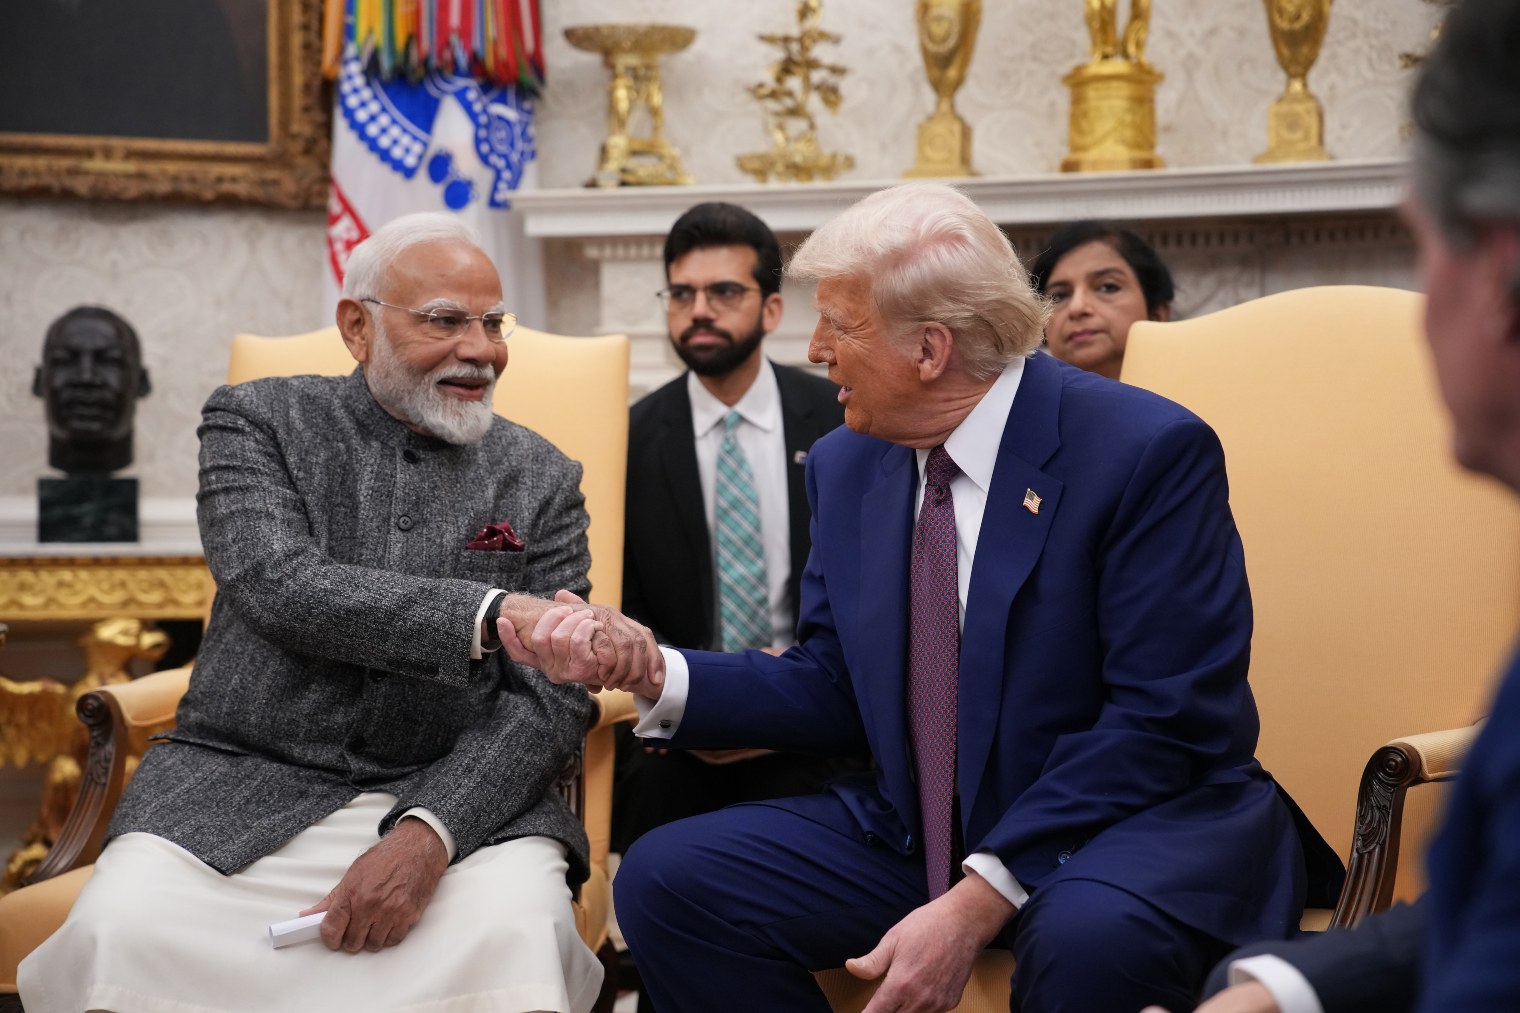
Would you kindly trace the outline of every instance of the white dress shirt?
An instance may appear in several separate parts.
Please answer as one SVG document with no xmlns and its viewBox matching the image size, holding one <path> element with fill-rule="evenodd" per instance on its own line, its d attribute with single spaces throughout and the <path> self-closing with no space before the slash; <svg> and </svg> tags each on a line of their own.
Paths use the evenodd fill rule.
<svg viewBox="0 0 1520 1013">
<path fill-rule="evenodd" d="M 1261 954 L 1256 956 L 1232 961 L 1228 970 L 1228 984 L 1233 986 L 1255 981 L 1266 987 L 1279 1007 L 1280 1013 L 1324 1013 L 1322 1005 L 1311 984 L 1297 968 L 1282 958 L 1269 954 Z"/>
<path fill-rule="evenodd" d="M 1017 359 L 1010 363 L 984 396 L 948 438 L 943 446 L 962 472 L 950 484 L 956 515 L 958 587 L 962 628 L 980 529 L 1001 439 L 1023 373 L 1024 359 Z M 641 717 L 633 733 L 646 738 L 670 738 L 679 726 L 689 687 L 689 673 L 683 656 L 676 650 L 661 648 L 666 664 L 666 679 L 659 701 L 637 700 Z M 992 852 L 980 851 L 967 856 L 962 867 L 982 877 L 1018 908 L 1028 899 L 1027 891 Z M 915 502 L 915 517 L 922 502 L 924 475 L 929 449 L 916 450 L 920 485 Z"/>
<path fill-rule="evenodd" d="M 787 465 L 779 389 L 771 363 L 762 356 L 758 375 L 740 400 L 730 408 L 708 391 L 695 373 L 688 372 L 687 381 L 705 515 L 710 541 L 716 536 L 715 501 L 716 464 L 724 436 L 723 418 L 732 410 L 738 412 L 743 420 L 734 431 L 735 438 L 750 467 L 758 499 L 773 647 L 781 650 L 794 643 L 795 632 L 788 587 L 791 568 Z M 710 545 L 714 561 L 717 557 L 716 544 Z"/>
</svg>

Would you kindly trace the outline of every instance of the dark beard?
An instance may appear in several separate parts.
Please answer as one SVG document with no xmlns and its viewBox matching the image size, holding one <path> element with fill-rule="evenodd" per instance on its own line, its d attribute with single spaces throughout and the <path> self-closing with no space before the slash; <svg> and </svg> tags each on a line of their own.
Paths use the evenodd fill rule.
<svg viewBox="0 0 1520 1013">
<path fill-rule="evenodd" d="M 757 319 L 754 328 L 741 340 L 736 340 L 731 332 L 706 324 L 689 326 L 673 343 L 676 353 L 689 369 L 699 376 L 709 377 L 727 375 L 751 357 L 758 348 L 765 334 L 761 322 Z M 687 343 L 687 339 L 698 330 L 725 338 L 728 343 L 710 348 L 692 348 Z"/>
</svg>

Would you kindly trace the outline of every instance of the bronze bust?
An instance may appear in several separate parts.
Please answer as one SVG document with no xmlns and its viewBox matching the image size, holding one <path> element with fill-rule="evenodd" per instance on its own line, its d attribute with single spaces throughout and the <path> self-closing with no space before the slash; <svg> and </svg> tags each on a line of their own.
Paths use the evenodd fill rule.
<svg viewBox="0 0 1520 1013">
<path fill-rule="evenodd" d="M 44 399 L 49 431 L 49 464 L 69 474 L 108 474 L 132 463 L 132 431 L 136 400 L 150 393 L 149 375 L 142 365 L 139 338 L 130 324 L 111 310 L 97 307 L 78 307 L 63 315 L 48 328 L 43 347 L 43 362 L 34 375 L 33 393 Z"/>
</svg>

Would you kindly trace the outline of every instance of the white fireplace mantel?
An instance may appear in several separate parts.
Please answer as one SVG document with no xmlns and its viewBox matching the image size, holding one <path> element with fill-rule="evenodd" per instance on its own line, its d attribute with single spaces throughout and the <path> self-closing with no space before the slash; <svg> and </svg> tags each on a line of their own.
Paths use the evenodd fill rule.
<svg viewBox="0 0 1520 1013">
<path fill-rule="evenodd" d="M 1274 291 L 1316 284 L 1353 283 L 1409 287 L 1413 281 L 1413 247 L 1395 212 L 1405 186 L 1406 160 L 1391 158 L 1276 165 L 1243 165 L 1111 173 L 986 176 L 951 180 L 1008 231 L 1021 255 L 1030 256 L 1058 222 L 1099 217 L 1131 223 L 1157 246 L 1179 282 L 1175 313 L 1192 316 Z M 695 203 L 717 200 L 743 205 L 765 220 L 789 245 L 860 198 L 899 180 L 784 184 L 733 184 L 522 191 L 512 197 L 527 236 L 561 260 L 548 271 L 548 305 L 562 308 L 557 321 L 566 332 L 628 333 L 633 339 L 631 382 L 635 397 L 677 374 L 681 366 L 668 345 L 665 317 L 652 293 L 663 286 L 662 241 L 674 221 Z M 779 361 L 803 365 L 813 322 L 810 294 L 789 281 L 783 285 L 786 307 L 780 328 L 766 340 L 767 353 Z"/>
<path fill-rule="evenodd" d="M 1131 221 L 1185 220 L 1264 216 L 1288 216 L 1392 210 L 1400 200 L 1408 165 L 1402 158 L 1260 166 L 1254 165 L 1106 173 L 974 177 L 949 181 L 973 198 L 993 219 L 1003 225 L 1048 224 L 1079 218 L 1107 218 Z M 538 238 L 601 238 L 663 235 L 683 211 L 701 201 L 726 201 L 748 207 L 779 233 L 807 232 L 863 196 L 901 180 L 878 180 L 785 184 L 722 184 L 686 186 L 527 190 L 514 194 L 513 204 L 522 213 L 526 234 Z"/>
</svg>

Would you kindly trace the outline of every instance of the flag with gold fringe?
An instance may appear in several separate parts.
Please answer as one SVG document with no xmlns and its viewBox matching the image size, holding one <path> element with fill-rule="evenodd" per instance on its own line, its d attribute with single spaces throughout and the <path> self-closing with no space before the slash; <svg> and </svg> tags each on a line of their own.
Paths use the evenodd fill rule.
<svg viewBox="0 0 1520 1013">
<path fill-rule="evenodd" d="M 323 312 L 330 317 L 338 299 L 347 257 L 354 246 L 390 219 L 418 210 L 452 211 L 470 219 L 502 273 L 505 298 L 522 315 L 525 293 L 511 291 L 524 281 L 520 227 L 508 212 L 511 191 L 531 181 L 535 150 L 533 130 L 534 102 L 545 82 L 538 0 L 325 0 L 323 69 L 336 81 Z"/>
</svg>

